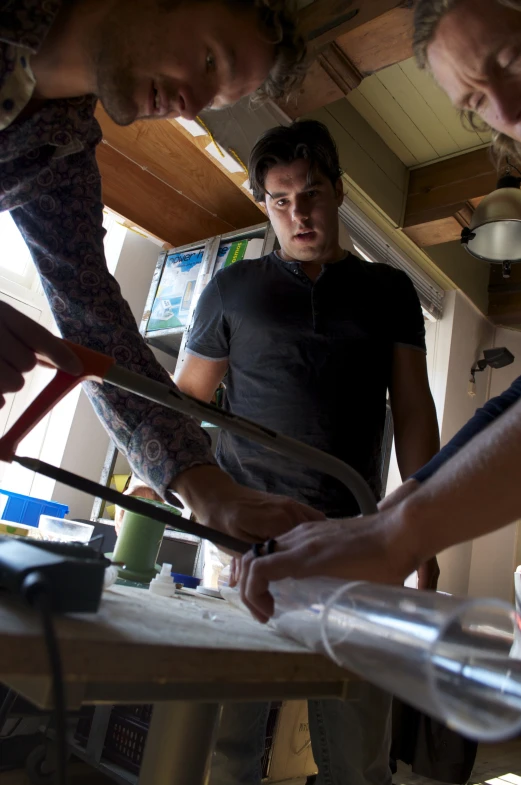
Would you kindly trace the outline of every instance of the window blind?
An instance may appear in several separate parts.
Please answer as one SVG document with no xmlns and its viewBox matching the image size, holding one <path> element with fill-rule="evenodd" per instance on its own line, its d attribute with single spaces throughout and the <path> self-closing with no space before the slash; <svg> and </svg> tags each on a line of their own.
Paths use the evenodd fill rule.
<svg viewBox="0 0 521 785">
<path fill-rule="evenodd" d="M 339 211 L 340 219 L 346 227 L 354 244 L 358 246 L 372 261 L 387 264 L 405 272 L 413 282 L 422 305 L 427 312 L 436 319 L 440 319 L 443 313 L 444 291 L 429 275 L 422 270 L 383 232 L 355 205 L 346 197 Z"/>
</svg>

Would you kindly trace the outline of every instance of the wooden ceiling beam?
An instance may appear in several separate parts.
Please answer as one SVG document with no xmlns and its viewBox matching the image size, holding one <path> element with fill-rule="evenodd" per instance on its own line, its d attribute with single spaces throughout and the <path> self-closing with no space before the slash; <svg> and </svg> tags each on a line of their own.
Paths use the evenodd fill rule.
<svg viewBox="0 0 521 785">
<path fill-rule="evenodd" d="M 323 48 L 311 65 L 300 91 L 288 101 L 280 101 L 279 105 L 287 115 L 293 119 L 309 113 L 346 96 L 361 83 L 363 77 L 336 43 L 332 43 Z"/>
<path fill-rule="evenodd" d="M 400 6 L 392 9 L 376 17 L 339 37 L 336 42 L 339 47 L 364 77 L 390 66 L 410 58 L 413 54 L 412 46 L 413 28 L 413 12 L 411 8 Z"/>
<path fill-rule="evenodd" d="M 460 240 L 462 229 L 469 226 L 475 207 L 469 200 L 452 216 L 405 228 L 403 232 L 420 247 L 427 247 L 452 241 Z"/>
<path fill-rule="evenodd" d="M 304 32 L 310 36 L 311 51 L 315 58 L 300 90 L 289 102 L 280 102 L 281 107 L 293 120 L 344 97 L 357 87 L 365 76 L 411 56 L 412 11 L 409 3 L 395 0 L 367 0 L 347 3 L 343 0 L 316 0 L 301 13 L 303 21 L 308 14 L 308 27 L 304 26 Z"/>
<path fill-rule="evenodd" d="M 316 0 L 300 12 L 300 25 L 302 32 L 311 46 L 317 49 L 330 43 L 336 39 L 386 13 L 394 8 L 412 4 L 403 0 Z"/>
<path fill-rule="evenodd" d="M 405 228 L 403 230 L 406 235 L 421 248 L 424 248 L 460 239 L 462 229 L 455 217 L 451 216 L 433 221 Z"/>
<path fill-rule="evenodd" d="M 497 173 L 491 160 L 488 148 L 484 148 L 421 167 L 410 172 L 409 184 L 403 226 L 409 228 L 454 216 L 460 211 L 470 209 L 473 200 L 480 198 L 494 190 L 497 180 Z"/>
</svg>

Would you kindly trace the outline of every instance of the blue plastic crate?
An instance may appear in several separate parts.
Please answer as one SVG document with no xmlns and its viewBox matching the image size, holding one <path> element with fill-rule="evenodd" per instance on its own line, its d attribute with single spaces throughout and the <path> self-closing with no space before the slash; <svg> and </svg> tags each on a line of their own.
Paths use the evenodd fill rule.
<svg viewBox="0 0 521 785">
<path fill-rule="evenodd" d="M 37 527 L 39 522 L 40 515 L 44 514 L 59 518 L 64 518 L 69 511 L 69 506 L 24 495 L 5 490 L 0 488 L 0 510 L 4 500 L 1 497 L 8 497 L 3 511 L 0 515 L 1 519 L 25 524 L 25 525 Z"/>
<path fill-rule="evenodd" d="M 171 574 L 174 582 L 183 584 L 185 588 L 195 589 L 201 584 L 201 579 L 196 577 L 174 572 L 172 570 Z"/>
</svg>

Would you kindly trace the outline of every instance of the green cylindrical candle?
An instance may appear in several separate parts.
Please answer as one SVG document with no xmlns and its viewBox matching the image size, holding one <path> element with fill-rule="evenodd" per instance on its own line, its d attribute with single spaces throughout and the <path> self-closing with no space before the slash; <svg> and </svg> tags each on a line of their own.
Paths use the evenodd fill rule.
<svg viewBox="0 0 521 785">
<path fill-rule="evenodd" d="M 156 562 L 163 537 L 165 525 L 157 521 L 129 511 L 125 511 L 120 531 L 112 557 L 113 561 L 122 563 L 126 566 L 118 569 L 118 576 L 123 580 L 142 583 L 148 583 L 154 578 L 158 571 Z M 168 507 L 168 506 L 146 499 L 141 499 L 156 506 Z"/>
</svg>

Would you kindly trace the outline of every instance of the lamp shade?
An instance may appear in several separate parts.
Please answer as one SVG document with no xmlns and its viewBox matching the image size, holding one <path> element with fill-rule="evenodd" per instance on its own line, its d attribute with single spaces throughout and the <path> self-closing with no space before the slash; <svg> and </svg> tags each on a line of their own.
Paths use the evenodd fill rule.
<svg viewBox="0 0 521 785">
<path fill-rule="evenodd" d="M 499 181 L 497 189 L 483 199 L 473 214 L 469 228 L 462 231 L 462 242 L 470 253 L 476 257 L 492 263 L 513 262 L 521 262 L 521 191 L 519 187 L 521 179 L 510 176 L 506 176 Z"/>
</svg>

